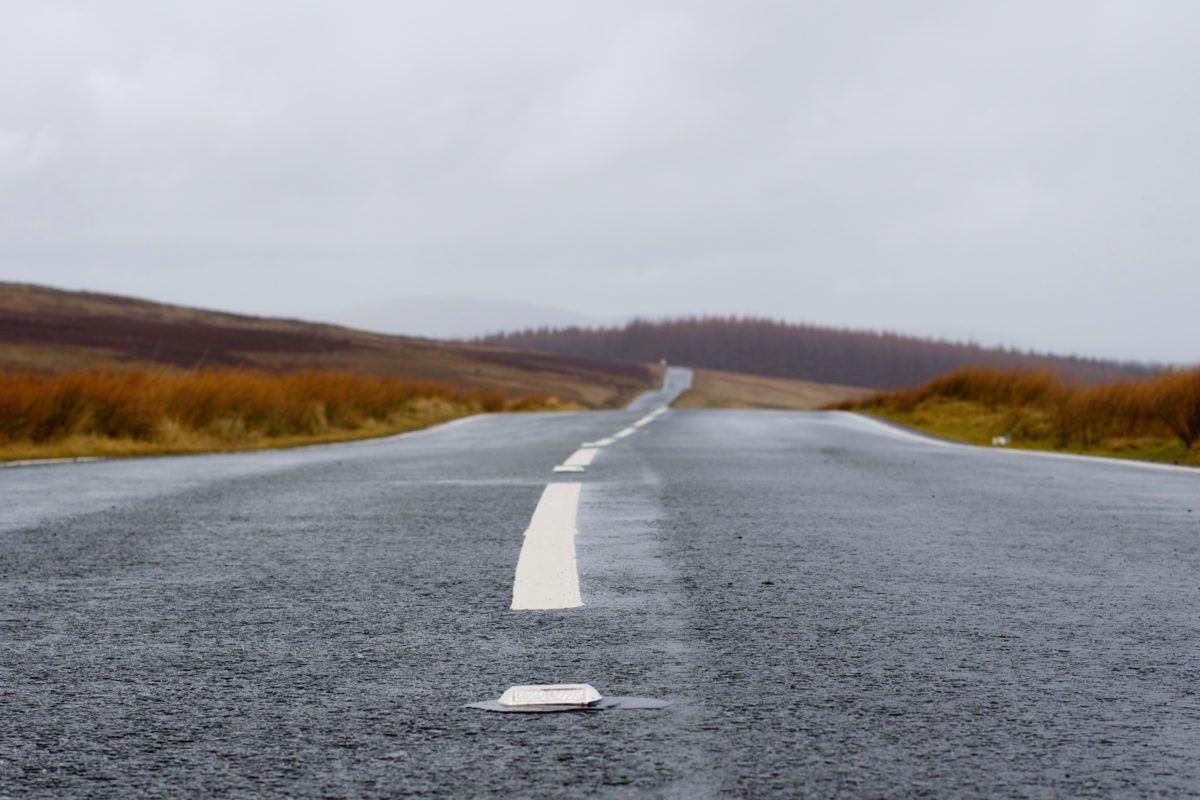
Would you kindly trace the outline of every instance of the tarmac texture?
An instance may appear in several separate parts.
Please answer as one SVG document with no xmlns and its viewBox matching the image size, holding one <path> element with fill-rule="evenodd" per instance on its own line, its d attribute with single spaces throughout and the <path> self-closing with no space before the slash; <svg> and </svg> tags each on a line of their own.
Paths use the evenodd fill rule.
<svg viewBox="0 0 1200 800">
<path fill-rule="evenodd" d="M 674 409 L 600 452 L 583 474 L 551 473 L 580 443 L 608 437 L 680 390 L 681 371 L 666 390 L 627 411 L 486 416 L 404 438 L 282 452 L 101 462 L 0 470 L 0 797 L 611 797 L 798 796 L 1175 797 L 1200 795 L 1200 473 L 1029 457 L 1012 451 L 939 447 L 891 436 L 846 414 Z M 547 482 L 581 481 L 577 549 L 583 608 L 540 612 L 509 610 L 521 536 Z M 668 699 L 667 710 L 579 714 L 491 714 L 461 706 L 496 697 L 511 684 L 588 682 L 605 694 Z"/>
</svg>

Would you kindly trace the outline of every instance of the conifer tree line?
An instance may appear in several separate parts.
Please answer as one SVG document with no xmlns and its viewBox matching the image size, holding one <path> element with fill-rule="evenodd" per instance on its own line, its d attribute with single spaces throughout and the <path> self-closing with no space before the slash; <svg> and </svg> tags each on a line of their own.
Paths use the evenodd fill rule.
<svg viewBox="0 0 1200 800">
<path fill-rule="evenodd" d="M 516 348 L 569 355 L 649 363 L 664 358 L 673 364 L 871 388 L 912 386 L 959 367 L 980 365 L 1004 368 L 1050 370 L 1068 380 L 1092 384 L 1147 375 L 1156 370 L 1148 365 L 1069 356 L 1060 356 L 876 331 L 845 329 L 741 317 L 700 316 L 666 320 L 635 320 L 622 327 L 594 328 L 537 328 L 482 337 L 479 341 Z"/>
</svg>

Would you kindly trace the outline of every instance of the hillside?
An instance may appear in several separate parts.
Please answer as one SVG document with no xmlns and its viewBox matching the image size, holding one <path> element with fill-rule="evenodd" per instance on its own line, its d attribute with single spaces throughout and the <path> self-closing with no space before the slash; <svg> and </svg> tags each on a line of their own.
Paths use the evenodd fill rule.
<svg viewBox="0 0 1200 800">
<path fill-rule="evenodd" d="M 509 394 L 545 393 L 589 407 L 615 407 L 658 382 L 659 370 L 639 364 L 571 355 L 524 352 L 501 346 L 442 342 L 365 332 L 338 326 L 216 312 L 97 293 L 68 291 L 26 284 L 0 283 L 0 368 L 53 371 L 92 366 L 192 368 L 251 368 L 278 371 L 300 369 L 351 370 L 372 374 L 443 382 L 461 386 L 501 390 Z"/>
<path fill-rule="evenodd" d="M 745 408 L 807 410 L 819 409 L 830 405 L 858 400 L 870 394 L 870 390 L 865 389 L 804 381 L 701 369 L 695 369 L 691 388 L 677 399 L 672 405 L 679 408 Z"/>
<path fill-rule="evenodd" d="M 1090 359 L 1046 355 L 888 333 L 791 324 L 762 319 L 723 317 L 700 317 L 661 321 L 635 321 L 623 327 L 586 329 L 576 328 L 526 330 L 482 338 L 480 342 L 557 354 L 645 363 L 663 359 L 694 367 L 850 386 L 885 388 L 919 384 L 952 369 L 970 365 L 1049 370 L 1068 379 L 1094 384 L 1149 374 L 1146 366 Z"/>
</svg>

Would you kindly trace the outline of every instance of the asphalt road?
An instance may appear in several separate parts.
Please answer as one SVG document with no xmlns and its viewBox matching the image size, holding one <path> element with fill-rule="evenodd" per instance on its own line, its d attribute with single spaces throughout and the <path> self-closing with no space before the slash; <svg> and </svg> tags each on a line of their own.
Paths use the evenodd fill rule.
<svg viewBox="0 0 1200 800">
<path fill-rule="evenodd" d="M 935 445 L 894 435 L 847 415 L 792 412 L 674 410 L 602 450 L 582 475 L 551 473 L 582 441 L 605 437 L 657 406 L 661 395 L 623 412 L 487 416 L 401 439 L 273 453 L 153 459 L 0 470 L 0 797 L 775 796 L 1196 796 L 1200 789 L 1200 474 Z M 580 481 L 577 550 L 582 609 L 512 612 L 513 577 L 523 533 L 547 482 Z M 645 695 L 674 701 L 666 711 L 536 715 L 492 714 L 459 708 L 517 683 L 588 681 L 607 694 Z"/>
</svg>

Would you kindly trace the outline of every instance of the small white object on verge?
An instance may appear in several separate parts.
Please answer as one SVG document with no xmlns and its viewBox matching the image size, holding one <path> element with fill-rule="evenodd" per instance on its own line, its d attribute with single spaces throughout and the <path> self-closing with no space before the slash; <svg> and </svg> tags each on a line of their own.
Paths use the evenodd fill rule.
<svg viewBox="0 0 1200 800">
<path fill-rule="evenodd" d="M 532 685 L 511 687 L 502 694 L 498 702 L 505 706 L 526 706 L 569 705 L 588 706 L 602 699 L 600 693 L 590 684 L 555 684 L 553 685 Z"/>
</svg>

